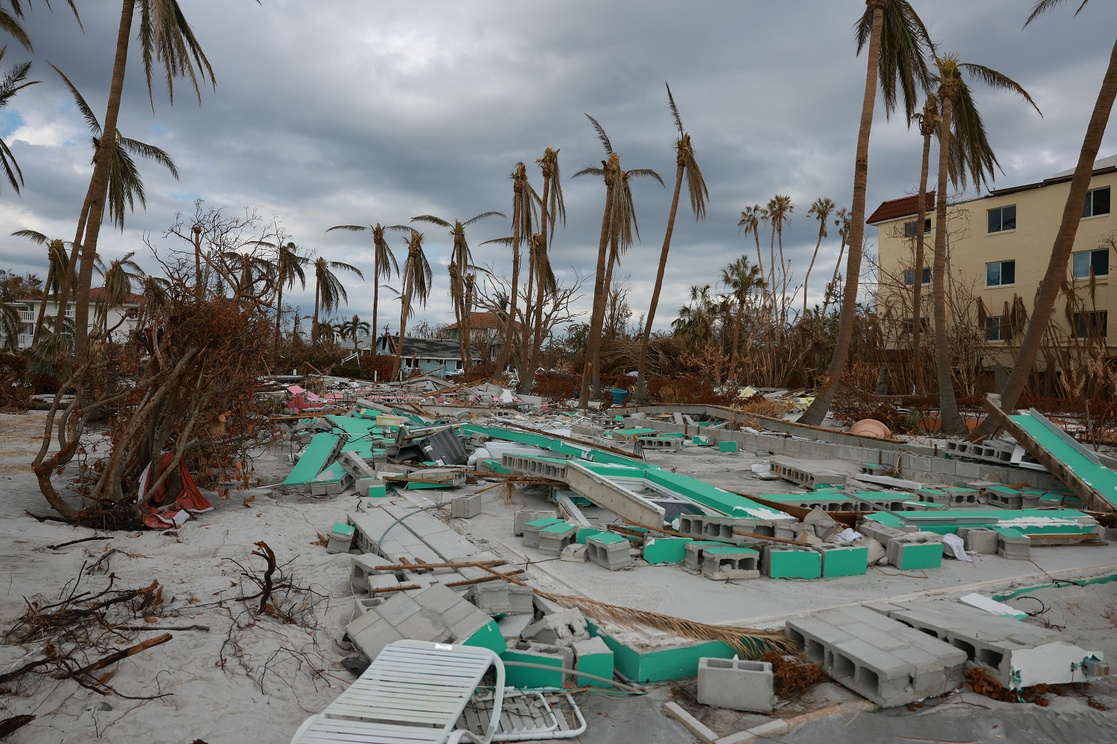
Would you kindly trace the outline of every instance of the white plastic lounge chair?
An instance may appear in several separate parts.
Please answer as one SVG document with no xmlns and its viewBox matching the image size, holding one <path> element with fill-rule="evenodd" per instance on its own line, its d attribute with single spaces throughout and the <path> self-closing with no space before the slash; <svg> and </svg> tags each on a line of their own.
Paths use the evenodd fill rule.
<svg viewBox="0 0 1117 744">
<path fill-rule="evenodd" d="M 292 744 L 456 744 L 461 741 L 489 744 L 498 728 L 505 680 L 504 667 L 499 657 L 489 649 L 401 639 L 386 646 L 362 675 L 322 712 L 307 719 L 293 737 Z M 454 730 L 463 711 L 490 666 L 496 668 L 494 714 L 483 737 L 463 729 Z"/>
</svg>

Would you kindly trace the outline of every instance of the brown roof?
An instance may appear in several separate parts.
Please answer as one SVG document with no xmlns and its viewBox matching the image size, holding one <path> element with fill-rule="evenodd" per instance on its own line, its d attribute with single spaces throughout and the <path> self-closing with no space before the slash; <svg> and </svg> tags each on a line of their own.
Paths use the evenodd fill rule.
<svg viewBox="0 0 1117 744">
<path fill-rule="evenodd" d="M 471 332 L 477 330 L 496 329 L 500 328 L 501 324 L 497 314 L 490 312 L 471 312 L 469 322 Z M 458 330 L 458 324 L 456 323 L 447 327 L 447 330 Z"/>
<path fill-rule="evenodd" d="M 866 224 L 875 224 L 889 221 L 908 216 L 914 216 L 918 214 L 918 195 L 914 195 L 885 201 L 866 219 Z M 926 208 L 929 214 L 934 209 L 935 201 L 935 191 L 929 191 L 926 196 Z"/>
<path fill-rule="evenodd" d="M 89 289 L 89 300 L 96 301 L 103 299 L 106 294 L 106 290 L 103 286 Z M 125 300 L 125 304 L 142 304 L 144 299 L 142 295 L 131 293 L 129 293 Z"/>
</svg>

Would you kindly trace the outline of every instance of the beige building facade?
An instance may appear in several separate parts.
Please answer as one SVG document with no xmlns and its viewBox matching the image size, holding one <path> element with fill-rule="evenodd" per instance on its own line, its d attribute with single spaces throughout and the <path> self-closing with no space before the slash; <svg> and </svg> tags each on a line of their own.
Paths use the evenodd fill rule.
<svg viewBox="0 0 1117 744">
<path fill-rule="evenodd" d="M 1046 268 L 1070 188 L 1071 170 L 1039 182 L 996 190 L 985 196 L 947 206 L 948 279 L 947 286 L 950 310 L 956 324 L 951 340 L 959 349 L 973 344 L 972 363 L 998 378 L 1010 369 Z M 1064 287 L 1054 313 L 1048 353 L 1041 355 L 1040 364 L 1072 365 L 1084 355 L 1111 356 L 1117 351 L 1117 270 L 1114 259 L 1117 242 L 1117 201 L 1117 156 L 1096 162 Z M 877 228 L 879 262 L 878 313 L 896 328 L 890 342 L 899 350 L 910 345 L 918 205 L 916 195 L 884 202 L 866 221 Z M 933 330 L 931 295 L 935 232 L 934 195 L 930 195 L 924 227 L 924 264 L 921 307 L 922 327 Z"/>
</svg>

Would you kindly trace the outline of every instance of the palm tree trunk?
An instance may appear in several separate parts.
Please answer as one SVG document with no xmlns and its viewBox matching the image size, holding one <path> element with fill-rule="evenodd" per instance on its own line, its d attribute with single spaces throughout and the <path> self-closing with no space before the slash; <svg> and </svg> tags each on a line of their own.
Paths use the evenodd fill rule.
<svg viewBox="0 0 1117 744">
<path fill-rule="evenodd" d="M 872 29 L 867 56 L 867 72 L 856 153 L 852 210 L 846 278 L 838 330 L 833 357 L 820 391 L 798 422 L 818 426 L 828 411 L 848 361 L 857 315 L 857 294 L 863 249 L 868 163 L 868 153 L 877 83 L 877 71 L 883 22 L 883 7 L 878 5 L 874 8 Z"/>
<path fill-rule="evenodd" d="M 684 173 L 685 155 L 680 151 L 677 155 L 676 180 L 656 277 L 644 331 L 642 335 L 639 354 L 636 401 L 643 404 L 647 400 L 646 379 L 647 355 L 654 321 L 666 268 Z"/>
<path fill-rule="evenodd" d="M 586 356 L 580 388 L 579 408 L 588 409 L 590 382 L 593 375 L 594 347 L 600 345 L 601 332 L 603 321 L 606 291 L 603 287 L 606 271 L 614 187 L 612 179 L 608 179 L 605 207 L 603 215 L 595 277 L 594 298 L 589 334 L 587 340 Z"/>
<path fill-rule="evenodd" d="M 374 261 L 374 281 L 373 292 L 371 336 L 372 342 L 372 355 L 374 356 L 378 354 L 376 341 L 378 332 L 377 328 L 378 316 L 378 293 L 380 274 L 380 267 L 379 262 Z M 376 253 L 376 249 L 374 245 L 374 257 Z"/>
<path fill-rule="evenodd" d="M 929 131 L 924 137 L 920 183 L 917 201 L 918 209 L 916 232 L 916 245 L 914 267 L 914 282 L 912 306 L 913 327 L 912 336 L 912 357 L 911 362 L 917 394 L 923 394 L 925 390 L 922 359 L 922 330 L 921 307 L 922 279 L 925 256 L 925 233 L 927 185 L 929 174 L 929 156 L 931 144 L 931 135 Z"/>
<path fill-rule="evenodd" d="M 316 271 L 315 286 L 315 296 L 311 330 L 312 338 L 312 348 L 317 348 L 319 341 L 319 311 L 321 291 L 321 278 Z"/>
<path fill-rule="evenodd" d="M 808 301 L 807 294 L 809 278 L 821 244 L 822 236 L 821 230 L 812 257 L 805 275 L 803 288 L 804 298 L 802 315 L 799 322 L 801 322 L 805 319 L 807 311 Z"/>
<path fill-rule="evenodd" d="M 36 346 L 39 339 L 51 287 L 55 282 L 56 273 L 54 260 L 48 264 L 48 270 L 42 298 L 41 298 L 33 331 L 32 343 L 32 347 Z"/>
<path fill-rule="evenodd" d="M 1061 285 L 1066 276 L 1066 267 L 1072 251 L 1094 165 L 1117 94 L 1117 41 L 1115 41 L 1107 69 L 1084 138 L 1059 227 L 1045 274 L 1039 289 L 1025 335 L 1017 353 L 1014 367 L 1001 391 L 1001 407 L 1005 410 L 1013 410 L 1028 381 L 1041 347 Z M 996 423 L 987 417 L 973 433 L 974 438 L 989 436 L 996 431 Z"/>
<path fill-rule="evenodd" d="M 514 221 L 514 228 L 512 238 L 513 260 L 509 306 L 507 316 L 505 320 L 504 341 L 496 362 L 490 381 L 495 382 L 501 378 L 510 358 L 514 341 L 515 316 L 517 307 L 518 284 L 521 258 L 520 249 L 522 238 L 518 221 Z"/>
<path fill-rule="evenodd" d="M 591 371 L 592 393 L 594 399 L 602 399 L 602 390 L 600 368 L 601 351 L 604 345 L 605 337 L 604 321 L 608 313 L 614 268 L 619 262 L 620 258 L 615 238 L 610 243 L 604 281 L 604 290 L 602 300 L 598 338 L 598 343 L 591 345 L 593 355 Z"/>
<path fill-rule="evenodd" d="M 951 372 L 951 330 L 947 316 L 946 290 L 949 279 L 947 271 L 946 209 L 950 143 L 954 96 L 948 90 L 941 98 L 942 123 L 940 127 L 939 166 L 937 193 L 934 267 L 932 273 L 932 288 L 935 323 L 935 353 L 942 433 L 953 436 L 965 434 L 966 428 L 960 415 L 954 390 Z M 916 227 L 921 231 L 922 224 Z"/>
<path fill-rule="evenodd" d="M 404 341 L 406 324 L 411 299 L 412 285 L 412 262 L 415 256 L 409 256 L 408 260 L 407 273 L 404 284 L 404 290 L 401 296 L 401 314 L 396 353 L 393 365 L 393 369 L 390 381 L 395 381 L 400 374 L 401 369 L 402 351 Z"/>
<path fill-rule="evenodd" d="M 107 109 L 100 144 L 97 149 L 89 189 L 89 213 L 84 225 L 84 235 L 74 242 L 81 245 L 81 260 L 75 292 L 75 357 L 84 358 L 88 348 L 88 329 L 89 295 L 97 250 L 99 233 L 102 222 L 111 167 L 112 149 L 109 143 L 115 142 L 117 122 L 121 103 L 128 51 L 130 30 L 135 6 L 134 0 L 123 0 L 115 57 Z"/>
<path fill-rule="evenodd" d="M 282 302 L 283 294 L 283 281 L 281 275 L 280 280 L 278 284 L 276 314 L 277 312 L 276 325 L 276 331 L 274 343 L 274 359 L 278 363 L 281 333 L 283 306 Z"/>
</svg>

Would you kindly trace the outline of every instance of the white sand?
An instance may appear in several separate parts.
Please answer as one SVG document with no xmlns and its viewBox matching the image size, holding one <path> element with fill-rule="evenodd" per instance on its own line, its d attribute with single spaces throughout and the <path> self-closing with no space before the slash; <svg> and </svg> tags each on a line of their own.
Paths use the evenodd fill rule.
<svg viewBox="0 0 1117 744">
<path fill-rule="evenodd" d="M 39 522 L 24 513 L 52 514 L 28 466 L 40 439 L 45 413 L 34 412 L 24 415 L 0 415 L 0 630 L 8 630 L 26 609 L 25 600 L 38 594 L 55 601 L 80 578 L 82 591 L 100 591 L 108 585 L 108 572 L 115 575 L 114 589 L 138 589 L 158 580 L 164 590 L 164 610 L 149 630 L 130 632 L 119 640 L 120 649 L 159 635 L 167 627 L 205 625 L 210 630 L 170 630 L 173 639 L 114 665 L 107 683 L 120 694 L 106 697 L 69 681 L 31 673 L 0 690 L 0 720 L 29 713 L 37 718 L 6 740 L 18 744 L 103 741 L 124 742 L 287 742 L 305 716 L 326 706 L 353 678 L 339 663 L 346 654 L 334 644 L 351 613 L 346 556 L 329 554 L 314 542 L 345 514 L 345 504 L 338 500 L 278 501 L 260 490 L 246 507 L 243 492 L 226 501 L 206 492 L 216 509 L 184 524 L 175 537 L 152 531 L 100 533 L 55 522 Z M 265 561 L 251 555 L 256 541 L 266 542 L 293 583 L 323 596 L 303 595 L 314 606 L 305 625 L 291 624 L 255 612 L 257 603 L 235 599 L 257 591 L 233 561 L 259 574 Z M 32 658 L 37 648 L 0 645 L 0 674 Z M 258 474 L 268 482 L 280 481 L 289 469 L 285 456 L 271 456 L 257 463 Z M 85 577 L 81 570 L 111 550 L 121 551 L 108 558 L 108 571 Z M 46 546 L 97 534 L 110 535 L 110 540 L 86 542 L 50 551 Z M 126 699 L 162 694 L 156 701 Z"/>
</svg>

